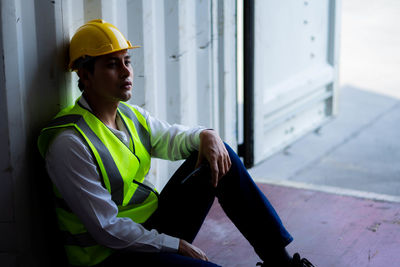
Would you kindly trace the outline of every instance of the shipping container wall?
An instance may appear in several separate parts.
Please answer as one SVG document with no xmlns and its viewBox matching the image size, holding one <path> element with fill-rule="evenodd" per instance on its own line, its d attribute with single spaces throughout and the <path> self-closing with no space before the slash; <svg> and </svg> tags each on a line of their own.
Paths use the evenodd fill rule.
<svg viewBox="0 0 400 267">
<path fill-rule="evenodd" d="M 280 150 L 291 144 L 309 132 L 314 130 L 331 119 L 337 113 L 338 79 L 340 4 L 340 0 L 301 1 L 291 0 L 278 1 L 269 0 L 257 0 L 255 4 L 254 27 L 254 104 L 253 108 L 254 112 L 254 164 L 259 163 Z"/>
<path fill-rule="evenodd" d="M 66 69 L 68 58 L 67 54 L 69 40 L 77 28 L 88 20 L 101 18 L 116 25 L 133 44 L 142 46 L 131 51 L 135 76 L 132 103 L 140 105 L 157 117 L 172 123 L 179 123 L 191 126 L 198 125 L 216 129 L 233 148 L 237 146 L 236 85 L 236 0 L 211 0 L 195 1 L 173 0 L 160 1 L 155 0 L 39 0 L 2 0 L 0 8 L 0 49 L 1 53 L 0 76 L 0 162 L 1 166 L 0 185 L 0 266 L 45 266 L 55 254 L 50 243 L 54 241 L 51 232 L 51 209 L 48 205 L 50 186 L 43 172 L 43 165 L 36 147 L 36 139 L 41 128 L 62 108 L 71 104 L 80 93 L 77 87 L 77 76 Z M 171 174 L 177 165 L 155 160 L 151 169 L 152 178 L 159 188 L 163 188 L 162 178 Z"/>
</svg>

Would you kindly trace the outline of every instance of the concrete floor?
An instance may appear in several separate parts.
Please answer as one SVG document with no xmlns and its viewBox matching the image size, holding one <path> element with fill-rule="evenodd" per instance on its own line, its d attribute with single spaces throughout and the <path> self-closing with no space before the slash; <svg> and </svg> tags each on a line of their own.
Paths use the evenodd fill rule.
<svg viewBox="0 0 400 267">
<path fill-rule="evenodd" d="M 304 257 L 308 258 L 316 267 L 352 267 L 366 266 L 371 267 L 400 266 L 400 255 L 398 245 L 400 241 L 400 203 L 377 201 L 315 191 L 265 184 L 259 184 L 260 188 L 268 198 L 279 214 L 284 225 L 294 238 L 293 242 L 287 247 L 290 254 L 297 252 Z M 217 202 L 215 202 L 194 243 L 205 251 L 211 261 L 223 266 L 255 266 L 259 259 L 250 245 L 225 215 Z"/>
</svg>

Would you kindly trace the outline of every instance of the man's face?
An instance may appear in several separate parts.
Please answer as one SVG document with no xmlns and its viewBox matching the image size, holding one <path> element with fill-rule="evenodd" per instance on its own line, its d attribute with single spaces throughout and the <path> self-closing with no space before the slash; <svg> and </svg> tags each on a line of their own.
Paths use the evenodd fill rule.
<svg viewBox="0 0 400 267">
<path fill-rule="evenodd" d="M 85 84 L 85 91 L 93 97 L 100 98 L 104 101 L 110 101 L 114 102 L 119 101 L 126 101 L 130 99 L 132 95 L 133 71 L 131 64 L 130 57 L 126 50 L 117 52 L 98 57 L 96 60 L 93 73 L 88 73 L 84 82 Z"/>
</svg>

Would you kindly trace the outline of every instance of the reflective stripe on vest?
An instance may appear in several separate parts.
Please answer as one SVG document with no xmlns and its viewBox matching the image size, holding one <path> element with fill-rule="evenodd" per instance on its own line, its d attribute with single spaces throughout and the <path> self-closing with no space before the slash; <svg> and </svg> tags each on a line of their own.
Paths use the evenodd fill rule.
<svg viewBox="0 0 400 267">
<path fill-rule="evenodd" d="M 142 144 L 143 144 L 149 154 L 151 154 L 150 136 L 148 132 L 138 120 L 136 116 L 132 110 L 127 106 L 123 103 L 120 103 L 119 106 L 120 111 L 126 116 L 132 120 L 135 125 L 137 131 Z"/>
<path fill-rule="evenodd" d="M 123 200 L 123 180 L 113 159 L 109 151 L 97 136 L 90 128 L 85 121 L 81 115 L 67 115 L 55 119 L 49 124 L 48 128 L 51 127 L 68 124 L 76 124 L 92 142 L 96 149 L 98 151 L 110 181 L 112 199 L 117 205 L 121 205 Z"/>
<path fill-rule="evenodd" d="M 81 115 L 72 114 L 59 117 L 52 120 L 46 128 L 56 127 L 57 126 L 71 124 L 76 124 L 91 141 L 99 153 L 110 183 L 112 199 L 117 205 L 122 205 L 123 199 L 123 180 L 113 159 L 108 149 L 107 148 L 93 131 L 89 127 Z M 133 121 L 140 140 L 146 149 L 149 154 L 150 152 L 150 135 L 138 120 L 135 114 L 129 107 L 124 104 L 120 104 L 119 108 L 123 114 Z M 128 203 L 129 205 L 142 203 L 146 200 L 150 193 L 148 188 L 143 189 L 143 183 L 139 186 Z M 154 193 L 158 194 L 155 190 Z"/>
</svg>

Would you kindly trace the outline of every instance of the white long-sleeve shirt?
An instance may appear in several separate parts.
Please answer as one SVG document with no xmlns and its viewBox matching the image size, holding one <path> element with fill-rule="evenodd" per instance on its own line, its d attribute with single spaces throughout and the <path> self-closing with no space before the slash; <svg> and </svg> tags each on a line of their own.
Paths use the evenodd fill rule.
<svg viewBox="0 0 400 267">
<path fill-rule="evenodd" d="M 72 129 L 67 129 L 55 137 L 48 150 L 45 157 L 48 174 L 68 205 L 86 227 L 88 231 L 96 241 L 109 248 L 146 252 L 177 252 L 179 245 L 179 239 L 168 235 L 159 233 L 155 230 L 147 230 L 140 224 L 134 222 L 128 218 L 117 217 L 118 210 L 117 206 L 111 199 L 111 195 L 102 185 L 101 179 L 96 162 L 92 156 L 91 152 L 80 135 Z M 199 135 L 204 128 L 200 127 L 190 128 L 178 124 L 171 125 L 153 117 L 146 111 L 139 107 L 135 106 L 145 118 L 150 131 L 150 139 L 152 148 L 151 155 L 159 158 L 172 160 L 185 159 L 193 150 L 198 149 L 200 140 Z M 119 130 L 109 129 L 122 141 L 129 144 L 129 140 L 127 130 L 117 114 L 117 126 Z M 84 107 L 91 109 L 83 97 L 79 101 Z"/>
</svg>

